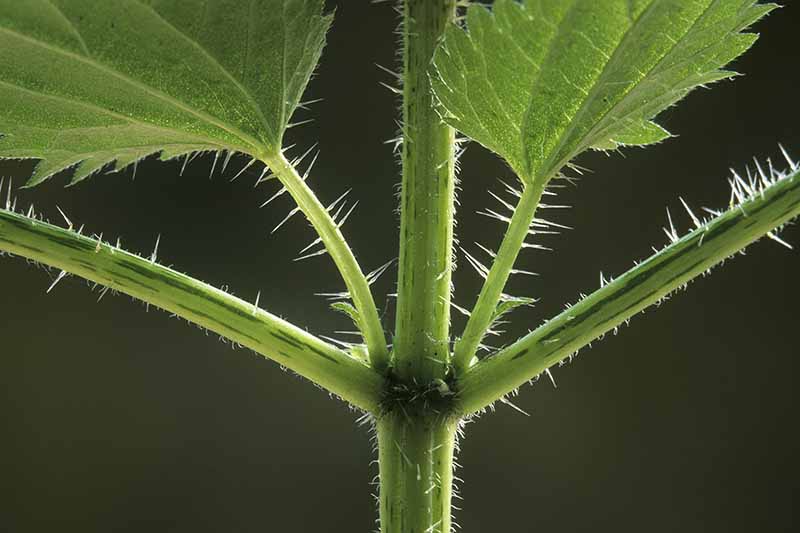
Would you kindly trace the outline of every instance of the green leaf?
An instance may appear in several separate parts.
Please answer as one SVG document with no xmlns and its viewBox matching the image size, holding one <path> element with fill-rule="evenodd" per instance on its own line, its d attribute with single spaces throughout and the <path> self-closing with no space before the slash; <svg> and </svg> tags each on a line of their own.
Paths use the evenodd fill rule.
<svg viewBox="0 0 800 533">
<path fill-rule="evenodd" d="M 466 30 L 453 25 L 436 53 L 432 84 L 446 122 L 501 156 L 524 181 L 547 180 L 571 159 L 588 148 L 613 149 L 621 145 L 646 145 L 664 140 L 670 134 L 650 120 L 698 86 L 730 77 L 733 73 L 719 69 L 749 48 L 758 36 L 740 32 L 777 6 L 757 3 L 751 0 L 542 0 L 496 0 L 492 10 L 476 4 L 467 9 Z"/>
<path fill-rule="evenodd" d="M 527 297 L 519 297 L 508 295 L 502 295 L 493 315 L 491 321 L 495 322 L 518 307 L 531 306 L 536 303 L 536 299 Z"/>
<path fill-rule="evenodd" d="M 282 137 L 320 55 L 331 17 L 322 15 L 323 0 L 113 0 L 0 0 L 0 158 L 33 158 L 42 159 L 30 183 L 37 184 L 61 170 L 77 165 L 72 181 L 77 181 L 111 164 L 121 169 L 154 152 L 166 159 L 198 151 L 239 151 L 259 158 L 279 151 Z"/>
<path fill-rule="evenodd" d="M 347 302 L 335 302 L 329 305 L 332 309 L 342 313 L 349 317 L 357 328 L 361 329 L 360 318 L 359 312 L 354 306 Z"/>
</svg>

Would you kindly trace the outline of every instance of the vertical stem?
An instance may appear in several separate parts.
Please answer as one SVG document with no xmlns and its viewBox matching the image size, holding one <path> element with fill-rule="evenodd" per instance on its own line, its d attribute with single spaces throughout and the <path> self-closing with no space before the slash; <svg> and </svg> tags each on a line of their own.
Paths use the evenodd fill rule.
<svg viewBox="0 0 800 533">
<path fill-rule="evenodd" d="M 434 108 L 428 73 L 436 47 L 447 26 L 455 18 L 456 0 L 404 0 L 404 18 L 403 169 L 401 207 L 400 261 L 398 291 L 398 306 L 394 344 L 396 373 L 402 378 L 413 378 L 424 381 L 443 376 L 449 359 L 449 329 L 454 203 L 454 130 L 443 123 Z"/>
<path fill-rule="evenodd" d="M 414 418 L 397 412 L 385 415 L 379 419 L 377 427 L 378 431 L 380 482 L 380 515 L 381 533 L 451 533 L 451 507 L 453 472 L 453 457 L 457 420 L 439 415 L 421 415 Z"/>
</svg>

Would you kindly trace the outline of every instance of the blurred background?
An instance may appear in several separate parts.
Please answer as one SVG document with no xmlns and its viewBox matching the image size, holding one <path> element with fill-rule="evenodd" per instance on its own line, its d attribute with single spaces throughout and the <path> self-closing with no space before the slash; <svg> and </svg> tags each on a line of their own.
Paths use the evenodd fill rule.
<svg viewBox="0 0 800 533">
<path fill-rule="evenodd" d="M 45 295 L 54 275 L 16 258 L 2 257 L 0 269 L 0 532 L 236 532 L 293 531 L 366 532 L 377 528 L 371 481 L 377 471 L 367 429 L 354 424 L 358 414 L 277 365 L 123 296 L 99 298 L 82 281 L 69 277 Z M 459 456 L 462 497 L 455 519 L 466 532 L 513 531 L 713 532 L 788 531 L 795 527 L 798 473 L 797 304 L 800 299 L 800 255 L 765 239 L 673 298 L 553 372 L 557 389 L 546 379 L 522 389 L 515 402 L 529 417 L 504 406 L 468 425 Z M 658 120 L 679 137 L 656 147 L 582 156 L 577 162 L 590 170 L 576 186 L 563 189 L 558 202 L 574 206 L 550 217 L 575 229 L 542 241 L 555 252 L 525 252 L 519 265 L 542 275 L 514 281 L 511 293 L 541 298 L 538 307 L 514 313 L 507 337 L 524 333 L 598 285 L 599 271 L 616 276 L 665 243 L 666 206 L 683 232 L 692 224 L 678 202 L 679 194 L 693 207 L 727 205 L 729 166 L 743 172 L 755 157 L 784 165 L 777 143 L 800 159 L 800 106 L 797 101 L 800 7 L 793 3 L 758 24 L 761 41 L 733 67 L 747 75 L 695 93 Z M 160 234 L 159 260 L 252 301 L 260 290 L 260 306 L 325 336 L 350 326 L 316 294 L 343 288 L 327 255 L 295 264 L 295 253 L 314 237 L 299 215 L 273 236 L 269 232 L 290 210 L 288 195 L 260 210 L 258 206 L 277 189 L 273 181 L 254 189 L 255 170 L 230 183 L 243 160 L 209 179 L 212 157 L 200 157 L 179 177 L 179 164 L 147 161 L 137 171 L 99 176 L 66 190 L 64 177 L 18 193 L 20 206 L 31 202 L 51 220 L 59 222 L 58 205 L 75 224 L 148 255 Z M 290 133 L 298 153 L 318 141 L 321 154 L 310 181 L 325 202 L 349 188 L 360 203 L 344 230 L 365 271 L 374 269 L 397 255 L 399 167 L 387 140 L 395 136 L 397 100 L 378 83 L 393 81 L 375 65 L 396 66 L 396 16 L 391 3 L 329 2 L 337 11 L 329 43 L 307 98 L 325 98 L 301 116 L 315 121 Z M 461 242 L 475 252 L 474 240 L 495 248 L 504 227 L 476 214 L 511 174 L 498 159 L 473 143 L 463 154 L 458 232 Z M 461 257 L 455 302 L 471 307 L 481 281 Z M 393 325 L 394 268 L 375 286 L 387 327 Z M 0 173 L 21 185 L 32 166 L 5 162 Z M 800 232 L 795 225 L 784 232 L 784 240 L 800 246 Z"/>
</svg>

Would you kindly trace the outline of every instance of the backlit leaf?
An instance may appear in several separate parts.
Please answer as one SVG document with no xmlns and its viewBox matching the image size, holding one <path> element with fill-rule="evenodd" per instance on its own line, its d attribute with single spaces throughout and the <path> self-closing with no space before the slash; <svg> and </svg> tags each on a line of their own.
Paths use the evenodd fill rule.
<svg viewBox="0 0 800 533">
<path fill-rule="evenodd" d="M 503 157 L 519 176 L 528 181 L 548 179 L 573 157 L 589 148 L 612 149 L 622 145 L 646 145 L 666 139 L 670 134 L 650 119 L 686 95 L 692 89 L 733 75 L 721 68 L 749 48 L 758 36 L 741 31 L 774 8 L 775 4 L 758 4 L 753 0 L 524 0 L 496 0 L 491 9 L 475 4 L 468 8 L 465 29 L 453 25 L 436 54 L 432 82 L 446 122 Z"/>
<path fill-rule="evenodd" d="M 331 17 L 322 15 L 324 0 L 0 0 L 0 158 L 41 158 L 31 183 L 39 183 L 62 169 L 75 166 L 74 182 L 114 163 L 119 170 L 148 155 L 159 152 L 164 159 L 199 151 L 238 151 L 258 157 L 279 151 L 283 134 L 321 53 Z"/>
</svg>

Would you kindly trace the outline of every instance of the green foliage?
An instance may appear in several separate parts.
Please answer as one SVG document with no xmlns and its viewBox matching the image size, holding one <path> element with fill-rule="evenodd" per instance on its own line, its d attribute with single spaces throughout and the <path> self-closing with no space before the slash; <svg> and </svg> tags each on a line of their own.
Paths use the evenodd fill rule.
<svg viewBox="0 0 800 533">
<path fill-rule="evenodd" d="M 155 253 L 148 260 L 69 229 L 58 228 L 14 211 L 9 185 L 6 209 L 0 211 L 0 249 L 62 270 L 54 284 L 69 272 L 157 306 L 263 354 L 366 411 L 376 422 L 381 474 L 381 526 L 383 533 L 449 532 L 453 455 L 458 424 L 528 381 L 744 247 L 800 215 L 800 169 L 787 157 L 791 172 L 758 169 L 760 175 L 732 181 L 734 201 L 728 211 L 702 221 L 690 212 L 697 229 L 681 239 L 671 227 L 672 244 L 513 344 L 480 361 L 474 356 L 485 334 L 515 308 L 535 302 L 503 293 L 549 181 L 581 151 L 657 143 L 670 135 L 651 120 L 694 88 L 733 76 L 721 68 L 752 45 L 757 36 L 743 31 L 776 6 L 747 0 L 499 0 L 490 8 L 475 4 L 467 8 L 465 25 L 452 24 L 458 13 L 456 1 L 404 0 L 403 172 L 397 324 L 391 355 L 370 286 L 382 270 L 365 277 L 340 230 L 349 214 L 341 197 L 325 208 L 297 168 L 282 151 L 282 139 L 322 51 L 331 16 L 322 15 L 322 0 L 0 0 L 0 158 L 40 158 L 31 185 L 73 166 L 75 182 L 103 169 L 123 169 L 152 154 L 168 159 L 203 151 L 246 153 L 268 166 L 284 187 L 297 205 L 284 220 L 301 210 L 318 234 L 305 258 L 329 252 L 348 288 L 331 308 L 347 315 L 362 332 L 364 343 L 341 350 L 254 305 L 156 263 Z M 488 268 L 469 258 L 486 280 L 461 338 L 452 343 L 449 322 L 455 202 L 455 128 L 503 157 L 523 182 L 516 206 L 497 198 L 510 213 L 495 216 L 510 225 L 501 245 Z"/>
<path fill-rule="evenodd" d="M 528 0 L 520 4 L 511 0 L 497 0 L 491 9 L 475 4 L 467 10 L 466 30 L 452 26 L 436 56 L 433 86 L 448 123 L 504 158 L 524 182 L 549 179 L 577 154 L 589 148 L 612 149 L 622 145 L 644 145 L 662 141 L 670 135 L 650 119 L 697 87 L 732 76 L 720 68 L 751 47 L 757 36 L 740 32 L 774 8 L 775 4 L 758 4 L 753 0 Z"/>
<path fill-rule="evenodd" d="M 279 151 L 283 134 L 321 53 L 331 17 L 322 15 L 323 0 L 265 0 L 249 2 L 234 0 L 0 0 L 0 135 L 0 158 L 42 158 L 31 183 L 38 183 L 67 167 L 75 166 L 74 182 L 114 163 L 119 170 L 150 154 L 160 153 L 163 160 L 199 151 L 239 151 L 261 158 Z"/>
<path fill-rule="evenodd" d="M 519 307 L 532 305 L 537 301 L 533 298 L 525 297 L 518 297 L 507 295 L 502 296 L 493 316 L 492 317 L 492 322 L 496 322 L 508 313 Z"/>
</svg>

